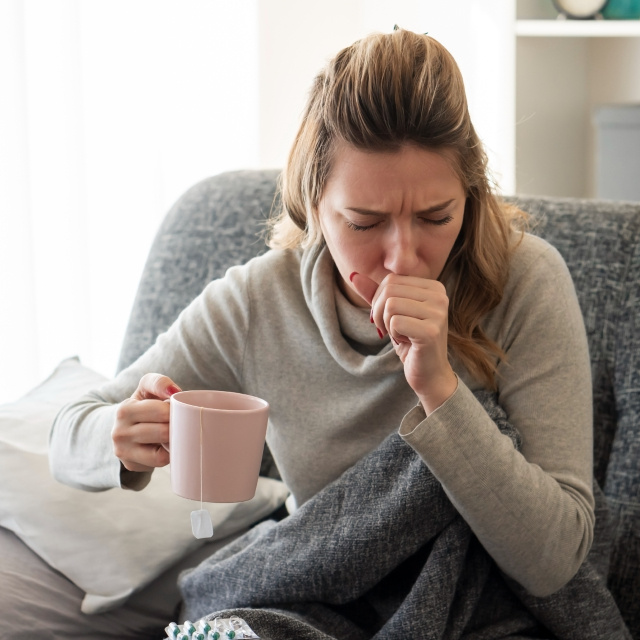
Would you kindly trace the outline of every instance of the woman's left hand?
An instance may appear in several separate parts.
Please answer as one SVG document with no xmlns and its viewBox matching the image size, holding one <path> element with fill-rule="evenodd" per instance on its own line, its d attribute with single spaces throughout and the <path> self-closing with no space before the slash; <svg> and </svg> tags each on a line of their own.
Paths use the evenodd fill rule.
<svg viewBox="0 0 640 640">
<path fill-rule="evenodd" d="M 457 378 L 448 360 L 448 298 L 444 285 L 438 281 L 417 277 L 388 274 L 380 284 L 361 274 L 355 273 L 351 277 L 351 281 L 358 294 L 371 304 L 371 318 L 382 338 L 387 332 L 392 339 L 396 352 L 403 363 L 407 381 L 417 394 L 427 414 L 431 413 L 453 394 L 457 387 Z"/>
</svg>

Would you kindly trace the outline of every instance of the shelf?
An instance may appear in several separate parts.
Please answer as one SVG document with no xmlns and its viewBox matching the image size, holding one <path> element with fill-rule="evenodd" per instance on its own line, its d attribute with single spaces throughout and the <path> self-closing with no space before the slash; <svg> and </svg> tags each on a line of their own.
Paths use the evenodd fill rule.
<svg viewBox="0 0 640 640">
<path fill-rule="evenodd" d="M 640 37 L 640 20 L 572 20 L 568 19 L 562 20 L 516 20 L 516 35 L 523 37 Z"/>
</svg>

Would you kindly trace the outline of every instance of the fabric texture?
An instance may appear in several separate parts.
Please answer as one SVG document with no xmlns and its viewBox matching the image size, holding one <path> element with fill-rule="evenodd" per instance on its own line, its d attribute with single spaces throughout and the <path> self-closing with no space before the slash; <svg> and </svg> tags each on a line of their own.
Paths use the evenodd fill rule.
<svg viewBox="0 0 640 640">
<path fill-rule="evenodd" d="M 82 492 L 56 482 L 49 473 L 47 440 L 50 426 L 60 407 L 71 399 L 104 381 L 103 377 L 71 358 L 62 362 L 47 380 L 18 401 L 0 407 L 0 526 L 12 531 L 45 561 L 85 592 L 81 607 L 84 613 L 95 614 L 117 607 L 163 572 L 207 542 L 193 538 L 190 525 L 190 513 L 196 503 L 177 497 L 171 490 L 168 468 L 158 470 L 144 493 L 113 491 L 99 494 Z M 260 477 L 255 498 L 244 503 L 207 505 L 215 527 L 213 541 L 225 538 L 245 528 L 271 513 L 284 503 L 289 492 L 281 481 Z"/>
<path fill-rule="evenodd" d="M 65 407 L 55 419 L 51 442 L 52 467 L 57 478 L 79 488 L 142 487 L 149 474 L 121 474 L 120 465 L 112 454 L 111 431 L 118 402 L 132 395 L 142 376 L 149 371 L 163 372 L 183 389 L 211 388 L 246 393 L 263 398 L 271 405 L 267 440 L 286 484 L 301 505 L 383 441 L 415 407 L 418 399 L 404 377 L 403 367 L 389 339 L 380 340 L 366 310 L 351 306 L 352 314 L 339 313 L 341 294 L 336 283 L 333 259 L 326 248 L 303 251 L 273 251 L 227 271 L 224 278 L 211 282 L 149 350 L 114 380 Z M 525 235 L 514 254 L 503 302 L 485 318 L 487 334 L 505 347 L 509 360 L 499 380 L 500 401 L 523 438 L 522 455 L 505 445 L 471 391 L 481 385 L 454 363 L 459 379 L 458 389 L 439 409 L 421 420 L 406 437 L 435 473 L 459 511 L 503 570 L 539 596 L 553 592 L 573 575 L 587 554 L 593 535 L 591 400 L 586 338 L 571 279 L 559 255 L 547 242 Z M 362 354 L 360 345 L 379 344 L 376 355 Z"/>
<path fill-rule="evenodd" d="M 369 455 L 282 522 L 264 522 L 192 570 L 185 572 L 179 581 L 189 620 L 234 614 L 244 618 L 261 638 L 294 638 L 356 640 L 375 639 L 435 640 L 461 638 L 497 639 L 506 637 L 557 638 L 561 640 L 618 639 L 630 638 L 603 577 L 588 560 L 569 584 L 552 596 L 536 599 L 511 580 L 505 580 L 446 496 L 443 488 L 416 453 L 394 433 Z M 482 391 L 478 397 L 498 428 L 518 446 L 518 436 L 491 395 Z"/>
<path fill-rule="evenodd" d="M 584 318 L 589 344 L 593 385 L 594 440 L 594 473 L 606 496 L 614 523 L 614 538 L 609 577 L 609 586 L 634 637 L 640 638 L 640 249 L 640 203 L 531 197 L 514 200 L 534 217 L 533 231 L 551 242 L 564 257 L 573 278 Z"/>
</svg>

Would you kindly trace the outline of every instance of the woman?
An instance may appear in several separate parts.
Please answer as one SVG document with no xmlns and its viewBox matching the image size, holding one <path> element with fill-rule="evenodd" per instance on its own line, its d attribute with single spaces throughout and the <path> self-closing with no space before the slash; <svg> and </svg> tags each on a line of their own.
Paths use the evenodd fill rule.
<svg viewBox="0 0 640 640">
<path fill-rule="evenodd" d="M 341 51 L 316 78 L 282 180 L 282 213 L 273 223 L 270 252 L 212 282 L 146 354 L 106 386 L 66 407 L 56 419 L 51 438 L 52 469 L 59 480 L 85 489 L 144 488 L 154 468 L 168 464 L 168 407 L 164 400 L 180 389 L 211 388 L 239 391 L 265 398 L 272 405 L 268 443 L 284 480 L 301 506 L 396 431 L 418 453 L 500 569 L 537 597 L 555 593 L 576 574 L 592 544 L 594 521 L 590 367 L 583 321 L 569 274 L 559 254 L 544 241 L 517 230 L 523 214 L 502 204 L 491 189 L 484 151 L 470 121 L 461 75 L 451 55 L 433 38 L 398 29 L 391 34 L 370 36 Z M 523 442 L 519 451 L 498 429 L 472 392 L 492 389 Z"/>
</svg>

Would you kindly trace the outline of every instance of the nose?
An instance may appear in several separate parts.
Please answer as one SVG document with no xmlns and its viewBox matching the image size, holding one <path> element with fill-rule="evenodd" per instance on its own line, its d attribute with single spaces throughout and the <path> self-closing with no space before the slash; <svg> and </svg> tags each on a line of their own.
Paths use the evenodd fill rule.
<svg viewBox="0 0 640 640">
<path fill-rule="evenodd" d="M 420 262 L 419 251 L 419 234 L 416 233 L 411 224 L 395 224 L 390 230 L 385 240 L 384 255 L 384 266 L 387 271 L 399 275 L 413 275 L 417 273 L 417 268 Z"/>
</svg>

